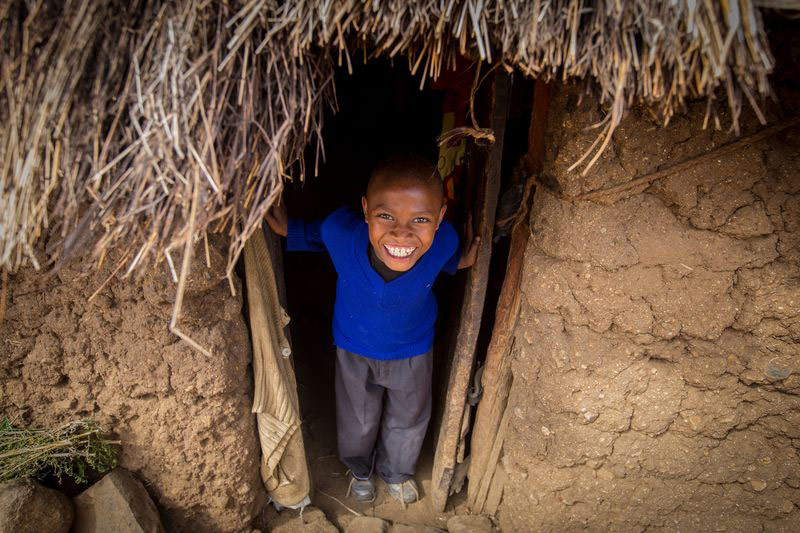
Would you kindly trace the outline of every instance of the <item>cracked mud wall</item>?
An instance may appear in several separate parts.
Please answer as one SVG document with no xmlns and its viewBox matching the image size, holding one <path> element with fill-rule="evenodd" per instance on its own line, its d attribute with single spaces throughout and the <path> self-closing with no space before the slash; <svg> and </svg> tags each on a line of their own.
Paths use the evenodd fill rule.
<svg viewBox="0 0 800 533">
<path fill-rule="evenodd" d="M 800 279 L 800 127 L 662 181 L 645 191 L 611 205 L 564 202 L 540 187 L 535 196 L 522 288 L 524 295 L 514 351 L 510 422 L 501 462 L 508 477 L 498 517 L 504 531 L 569 530 L 798 531 L 800 519 Z M 609 148 L 586 178 L 566 169 L 591 145 L 597 130 L 583 130 L 602 118 L 596 103 L 562 90 L 553 104 L 544 177 L 568 195 L 614 186 L 735 138 L 727 132 L 702 131 L 704 104 L 673 120 L 663 129 L 646 113 L 633 111 L 624 121 Z M 760 128 L 755 121 L 746 118 L 743 134 Z"/>
<path fill-rule="evenodd" d="M 10 277 L 10 300 L 5 319 L 0 325 L 0 411 L 27 425 L 49 425 L 80 417 L 94 417 L 122 441 L 120 463 L 143 481 L 156 502 L 168 531 L 236 531 L 247 527 L 259 511 L 263 496 L 258 472 L 259 451 L 251 409 L 252 395 L 249 336 L 242 315 L 241 283 L 237 282 L 238 297 L 232 297 L 224 276 L 225 258 L 212 240 L 210 250 L 211 268 L 206 268 L 204 248 L 199 246 L 187 288 L 180 328 L 212 352 L 212 358 L 193 350 L 168 331 L 176 288 L 167 272 L 153 272 L 142 279 L 111 280 L 91 302 L 87 300 L 109 276 L 115 264 L 110 258 L 104 268 L 87 276 L 74 269 L 64 269 L 53 279 L 29 270 Z"/>
</svg>

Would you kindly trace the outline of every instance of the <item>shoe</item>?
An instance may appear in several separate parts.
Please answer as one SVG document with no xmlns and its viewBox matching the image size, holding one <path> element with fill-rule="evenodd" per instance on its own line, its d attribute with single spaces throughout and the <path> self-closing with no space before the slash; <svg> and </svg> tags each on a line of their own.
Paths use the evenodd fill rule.
<svg viewBox="0 0 800 533">
<path fill-rule="evenodd" d="M 387 483 L 390 495 L 402 503 L 404 509 L 407 504 L 419 501 L 419 489 L 414 479 L 411 478 L 401 483 Z"/>
<path fill-rule="evenodd" d="M 363 502 L 371 502 L 375 500 L 376 496 L 376 487 L 371 477 L 364 480 L 356 478 L 351 472 L 350 475 L 350 480 L 347 493 L 348 498 L 351 494 L 356 501 Z"/>
</svg>

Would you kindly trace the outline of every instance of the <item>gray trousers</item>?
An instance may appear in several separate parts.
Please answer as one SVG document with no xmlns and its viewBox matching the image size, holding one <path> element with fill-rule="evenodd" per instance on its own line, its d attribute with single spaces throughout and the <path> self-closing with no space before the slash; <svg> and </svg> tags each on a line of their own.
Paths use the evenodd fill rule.
<svg viewBox="0 0 800 533">
<path fill-rule="evenodd" d="M 433 356 L 431 352 L 405 359 L 385 361 L 371 359 L 354 354 L 337 347 L 336 374 L 335 384 L 338 448 L 340 460 L 360 479 L 368 479 L 374 470 L 388 483 L 400 483 L 413 477 L 431 414 L 431 383 Z"/>
</svg>

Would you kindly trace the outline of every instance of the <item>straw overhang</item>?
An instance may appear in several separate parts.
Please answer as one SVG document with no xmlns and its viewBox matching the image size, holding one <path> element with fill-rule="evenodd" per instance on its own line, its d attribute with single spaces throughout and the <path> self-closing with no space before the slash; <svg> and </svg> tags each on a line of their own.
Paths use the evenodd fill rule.
<svg viewBox="0 0 800 533">
<path fill-rule="evenodd" d="M 122 249 L 122 273 L 140 272 L 163 261 L 174 270 L 173 255 L 214 231 L 230 235 L 229 268 L 233 267 L 248 235 L 258 227 L 266 210 L 279 196 L 284 179 L 305 179 L 304 151 L 310 144 L 319 159 L 324 153 L 320 135 L 324 109 L 335 105 L 333 69 L 376 56 L 404 57 L 422 84 L 454 66 L 459 55 L 539 77 L 586 80 L 608 109 L 596 143 L 576 166 L 576 171 L 588 172 L 630 105 L 649 104 L 666 123 L 691 98 L 707 98 L 709 123 L 718 123 L 718 98 L 729 108 L 734 129 L 745 101 L 761 116 L 760 103 L 769 91 L 767 76 L 774 66 L 759 10 L 751 0 L 724 1 L 542 0 L 297 1 L 253 0 L 234 3 L 192 0 L 172 2 L 91 0 L 41 1 L 0 0 L 0 40 L 2 69 L 0 155 L 0 265 L 13 270 L 24 264 L 55 265 L 90 254 L 100 264 L 112 248 Z M 781 8 L 794 7 L 792 2 L 778 2 Z"/>
</svg>

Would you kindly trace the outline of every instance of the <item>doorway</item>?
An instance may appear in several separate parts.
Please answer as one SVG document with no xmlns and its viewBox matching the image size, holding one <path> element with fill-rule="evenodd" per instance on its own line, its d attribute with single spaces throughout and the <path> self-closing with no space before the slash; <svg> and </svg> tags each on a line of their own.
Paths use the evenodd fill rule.
<svg viewBox="0 0 800 533">
<path fill-rule="evenodd" d="M 378 60 L 355 67 L 352 76 L 344 71 L 337 72 L 335 81 L 339 112 L 326 114 L 323 132 L 325 160 L 319 162 L 319 173 L 302 183 L 288 183 L 283 196 L 291 216 L 311 220 L 323 218 L 335 209 L 344 205 L 358 210 L 372 168 L 388 154 L 414 151 L 443 166 L 436 140 L 443 127 L 453 127 L 452 114 L 465 121 L 474 75 L 468 68 L 420 91 L 419 82 L 403 65 L 395 67 L 387 60 Z M 345 468 L 337 459 L 334 388 L 334 368 L 335 354 L 331 331 L 336 275 L 330 259 L 323 253 L 292 252 L 284 254 L 288 312 L 292 319 L 290 327 L 307 456 L 315 491 L 314 500 L 333 520 L 345 510 L 347 482 Z M 454 276 L 440 275 L 434 287 L 439 306 L 436 336 L 433 390 L 434 412 L 417 469 L 417 479 L 428 502 L 413 521 L 420 523 L 435 519 L 425 485 L 431 486 L 432 469 L 446 397 L 452 380 L 450 359 L 463 318 L 461 314 L 466 289 L 470 284 L 465 271 Z M 461 179 L 448 184 L 448 217 L 461 233 L 467 206 L 485 203 L 485 172 L 490 150 L 465 141 L 460 160 L 443 161 L 449 170 L 461 165 Z M 508 107 L 496 106 L 493 81 L 490 93 L 483 89 L 474 100 L 479 121 L 491 124 L 500 115 L 504 126 Z M 494 191 L 496 205 L 498 192 L 512 182 L 510 167 L 500 174 L 500 161 L 505 158 L 501 137 L 495 160 L 496 168 Z M 480 277 L 500 277 L 491 283 L 487 304 L 493 311 L 502 277 L 502 265 L 492 266 L 490 273 L 488 263 Z M 507 244 L 501 241 L 490 247 L 501 251 L 498 258 L 502 261 L 507 255 Z M 486 242 L 492 242 L 495 206 L 492 206 Z M 484 310 L 482 296 L 477 301 L 477 324 Z M 306 168 L 314 168 L 314 152 L 307 153 Z M 402 516 L 407 522 L 414 509 L 412 505 Z M 390 519 L 392 510 L 388 505 L 381 513 Z M 506 100 L 510 95 L 510 80 L 506 80 Z M 483 324 L 483 336 L 491 329 L 491 324 Z M 374 506 L 383 503 L 380 495 Z"/>
<path fill-rule="evenodd" d="M 355 65 L 352 76 L 342 69 L 336 73 L 335 84 L 339 112 L 326 114 L 323 135 L 325 159 L 319 162 L 319 176 L 309 176 L 304 183 L 288 183 L 283 194 L 290 216 L 311 220 L 323 218 L 339 207 L 346 206 L 358 211 L 372 168 L 388 155 L 401 152 L 416 153 L 437 162 L 439 151 L 435 138 L 441 133 L 445 91 L 433 88 L 419 89 L 419 79 L 411 75 L 405 65 L 394 67 L 389 60 L 374 60 L 365 65 Z M 337 459 L 334 387 L 335 350 L 331 332 L 336 276 L 333 265 L 326 253 L 293 252 L 284 254 L 284 271 L 290 327 L 307 457 L 315 490 L 314 502 L 333 520 L 344 509 L 328 495 L 354 506 L 345 499 L 347 484 L 344 467 Z M 457 278 L 444 274 L 439 276 L 434 288 L 440 307 L 435 350 L 434 384 L 439 384 L 442 375 L 443 359 L 447 354 L 447 337 L 442 332 L 450 302 L 459 302 Z M 418 479 L 429 477 L 435 431 L 431 423 L 418 467 Z M 306 168 L 314 168 L 314 150 L 307 153 Z M 457 225 L 458 213 L 452 212 L 448 216 Z M 442 388 L 434 385 L 434 394 Z M 379 495 L 376 505 L 383 503 Z"/>
</svg>

